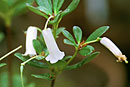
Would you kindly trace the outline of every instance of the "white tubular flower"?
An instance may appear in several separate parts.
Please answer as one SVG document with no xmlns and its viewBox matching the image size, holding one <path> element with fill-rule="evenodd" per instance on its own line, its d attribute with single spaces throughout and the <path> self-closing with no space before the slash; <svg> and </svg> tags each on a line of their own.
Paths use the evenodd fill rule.
<svg viewBox="0 0 130 87">
<path fill-rule="evenodd" d="M 53 64 L 54 63 L 55 63 L 59 60 L 63 59 L 64 55 L 65 56 L 64 52 L 61 52 L 58 47 L 54 38 L 52 32 L 50 28 L 47 29 L 42 31 L 43 36 L 48 50 L 49 52 L 49 54 L 46 58 L 47 61 L 51 61 L 49 62 Z"/>
<path fill-rule="evenodd" d="M 126 56 L 122 54 L 122 53 L 118 47 L 109 39 L 107 37 L 103 37 L 100 41 L 100 43 L 110 50 L 118 59 L 117 62 L 119 62 L 126 61 L 124 62 L 128 63 Z"/>
<path fill-rule="evenodd" d="M 31 57 L 37 54 L 36 53 L 36 52 L 33 46 L 33 40 L 36 39 L 37 35 L 37 28 L 32 26 L 31 26 L 27 29 L 26 36 L 26 51 L 24 55 L 25 56 L 29 55 Z"/>
</svg>

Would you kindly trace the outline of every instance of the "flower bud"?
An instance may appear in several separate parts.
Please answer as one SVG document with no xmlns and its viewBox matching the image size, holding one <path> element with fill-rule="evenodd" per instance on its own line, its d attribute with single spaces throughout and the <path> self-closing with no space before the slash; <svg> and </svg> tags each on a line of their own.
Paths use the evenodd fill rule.
<svg viewBox="0 0 130 87">
<path fill-rule="evenodd" d="M 103 37 L 100 41 L 100 43 L 110 50 L 118 59 L 117 62 L 119 62 L 126 61 L 124 62 L 128 63 L 126 56 L 122 54 L 122 53 L 118 47 L 109 39 L 107 37 Z"/>
</svg>

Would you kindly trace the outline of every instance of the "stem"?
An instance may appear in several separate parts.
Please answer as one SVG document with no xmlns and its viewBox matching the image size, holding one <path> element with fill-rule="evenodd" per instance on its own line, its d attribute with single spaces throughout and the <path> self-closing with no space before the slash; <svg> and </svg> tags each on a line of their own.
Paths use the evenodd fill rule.
<svg viewBox="0 0 130 87">
<path fill-rule="evenodd" d="M 56 81 L 55 77 L 51 82 L 51 87 L 54 87 L 55 83 L 55 79 Z"/>
<path fill-rule="evenodd" d="M 90 41 L 87 42 L 82 45 L 93 43 L 97 42 L 101 40 L 102 39 L 98 37 L 96 40 Z"/>
<path fill-rule="evenodd" d="M 35 56 L 29 59 L 22 63 L 21 64 L 20 68 L 21 78 L 22 87 L 24 87 L 24 86 L 23 73 L 24 65 L 30 61 L 34 59 L 40 55 L 36 55 L 38 56 Z"/>
<path fill-rule="evenodd" d="M 67 63 L 67 65 L 76 57 L 78 52 L 78 48 L 76 48 L 76 50 L 74 54 Z"/>
<path fill-rule="evenodd" d="M 53 30 L 54 28 L 53 33 L 55 40 L 56 38 L 56 31 L 58 27 L 61 20 L 60 18 L 59 21 L 57 23 L 53 24 Z"/>
<path fill-rule="evenodd" d="M 12 48 L 12 38 L 11 29 L 11 25 L 10 20 L 6 20 L 6 32 L 7 34 L 6 36 L 7 48 L 9 52 Z M 12 65 L 13 57 L 11 56 L 9 56 L 9 58 L 7 62 L 8 68 L 8 77 L 9 87 L 12 87 Z"/>
<path fill-rule="evenodd" d="M 0 58 L 0 62 L 2 60 L 11 54 L 15 52 L 21 48 L 22 48 L 22 45 L 20 45 L 20 46 L 11 51 Z"/>
<path fill-rule="evenodd" d="M 40 55 L 36 55 L 38 56 L 35 56 L 29 59 L 22 63 L 20 64 L 23 66 L 30 61 L 34 59 Z"/>
</svg>

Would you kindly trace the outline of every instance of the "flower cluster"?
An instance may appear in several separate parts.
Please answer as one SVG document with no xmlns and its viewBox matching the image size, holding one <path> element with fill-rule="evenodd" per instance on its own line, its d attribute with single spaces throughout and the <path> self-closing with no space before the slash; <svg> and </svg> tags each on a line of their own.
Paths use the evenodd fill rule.
<svg viewBox="0 0 130 87">
<path fill-rule="evenodd" d="M 65 55 L 64 52 L 61 52 L 58 47 L 54 38 L 52 32 L 50 28 L 43 30 L 42 33 L 43 36 L 47 47 L 49 52 L 49 55 L 45 58 L 48 62 L 49 60 L 51 64 L 52 62 L 52 64 L 57 62 L 57 61 L 62 59 Z M 37 27 L 30 26 L 27 30 L 26 43 L 26 51 L 24 55 L 26 56 L 29 55 L 31 57 L 37 54 L 36 53 L 36 52 L 33 46 L 33 40 L 37 38 Z"/>
</svg>

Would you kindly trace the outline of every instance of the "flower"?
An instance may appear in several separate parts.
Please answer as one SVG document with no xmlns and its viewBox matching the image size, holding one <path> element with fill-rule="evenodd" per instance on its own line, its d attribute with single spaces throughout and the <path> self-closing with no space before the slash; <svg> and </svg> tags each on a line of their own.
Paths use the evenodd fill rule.
<svg viewBox="0 0 130 87">
<path fill-rule="evenodd" d="M 37 28 L 33 26 L 31 26 L 27 29 L 26 36 L 26 51 L 24 55 L 25 56 L 29 55 L 31 57 L 37 54 L 36 53 L 36 52 L 33 46 L 33 40 L 36 39 L 37 35 Z"/>
<path fill-rule="evenodd" d="M 42 32 L 46 45 L 49 52 L 49 55 L 45 58 L 48 62 L 49 60 L 51 64 L 52 62 L 52 64 L 58 62 L 58 60 L 64 59 L 62 58 L 65 56 L 64 52 L 61 52 L 58 47 L 54 38 L 52 32 L 50 28 L 43 30 Z"/>
<path fill-rule="evenodd" d="M 117 62 L 119 62 L 126 61 L 124 62 L 128 63 L 126 56 L 122 54 L 122 53 L 118 47 L 109 39 L 107 37 L 103 37 L 100 41 L 100 43 L 110 50 L 118 59 Z"/>
</svg>

